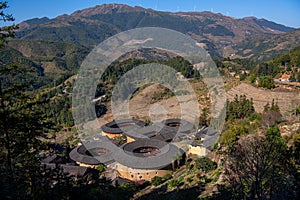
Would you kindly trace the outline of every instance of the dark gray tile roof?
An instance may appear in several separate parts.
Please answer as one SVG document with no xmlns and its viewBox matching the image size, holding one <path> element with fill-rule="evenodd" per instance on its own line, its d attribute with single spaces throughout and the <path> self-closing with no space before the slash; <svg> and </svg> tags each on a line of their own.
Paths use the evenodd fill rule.
<svg viewBox="0 0 300 200">
<path fill-rule="evenodd" d="M 179 119 L 175 118 L 173 119 L 169 119 L 165 120 L 160 123 L 161 124 L 165 127 L 170 127 L 168 128 L 173 129 L 177 131 L 177 132 L 184 133 L 191 133 L 195 128 L 193 124 L 183 119 Z"/>
<path fill-rule="evenodd" d="M 52 154 L 54 155 L 50 155 L 45 158 L 41 160 L 41 163 L 51 163 L 60 164 L 64 164 L 70 161 L 64 157 L 61 156 L 56 154 Z"/>
<path fill-rule="evenodd" d="M 159 140 L 151 139 L 141 139 L 139 140 L 125 144 L 123 147 L 124 151 L 129 152 L 133 152 L 135 149 L 143 147 L 154 147 L 160 149 L 167 145 L 168 144 L 164 142 Z"/>
<path fill-rule="evenodd" d="M 101 127 L 102 131 L 113 134 L 119 134 L 123 132 L 123 130 L 126 130 L 134 128 L 140 128 L 145 126 L 145 122 L 141 121 L 142 120 L 132 119 L 124 119 L 120 120 L 117 120 L 110 122 L 106 124 Z"/>
<path fill-rule="evenodd" d="M 113 149 L 118 147 L 112 143 L 110 141 L 107 137 L 99 137 L 99 140 L 85 142 L 84 145 L 79 146 L 75 148 L 71 151 L 69 155 L 72 160 L 83 163 L 87 164 L 96 165 L 101 163 L 104 164 L 108 164 L 114 162 L 112 155 Z"/>
<path fill-rule="evenodd" d="M 69 155 L 71 159 L 77 162 L 88 164 L 95 165 L 100 164 L 101 162 L 92 156 L 87 154 L 88 153 L 82 153 L 87 151 L 84 146 L 79 146 L 75 148 L 70 152 L 70 154 Z"/>
<path fill-rule="evenodd" d="M 195 134 L 195 139 L 204 139 L 199 143 L 193 143 L 194 146 L 202 146 L 208 149 L 209 149 L 215 144 L 218 139 L 220 135 L 220 134 L 217 130 L 209 128 L 210 127 L 202 127 L 202 128 L 198 130 Z"/>
<path fill-rule="evenodd" d="M 56 160 L 55 159 L 58 157 L 55 153 L 54 155 L 49 156 L 45 158 L 42 160 L 41 159 L 41 163 L 54 163 L 52 162 Z"/>
<path fill-rule="evenodd" d="M 179 141 L 189 139 L 189 137 L 194 137 L 194 125 L 187 121 L 179 119 L 170 119 L 148 126 L 144 126 L 144 124 L 137 122 L 135 126 L 130 125 L 120 131 L 120 127 L 116 126 L 116 122 L 108 123 L 105 127 L 109 129 L 104 129 L 105 132 L 116 133 L 121 132 L 126 135 L 135 139 L 136 141 L 122 145 L 121 147 L 114 145 L 109 138 L 100 136 L 98 141 L 96 140 L 92 140 L 84 143 L 84 147 L 78 147 L 72 150 L 70 156 L 73 160 L 88 164 L 100 164 L 98 163 L 108 164 L 116 161 L 117 162 L 127 167 L 139 169 L 160 169 L 165 167 L 172 163 L 174 160 L 178 159 L 178 156 L 182 155 L 183 151 L 171 143 L 167 143 L 175 139 L 177 143 Z M 151 147 L 158 149 L 157 150 L 144 153 L 134 151 L 136 148 Z M 133 120 L 124 120 L 120 123 L 131 123 Z M 112 129 L 116 129 L 113 132 Z"/>
<path fill-rule="evenodd" d="M 148 138 L 159 140 L 167 142 L 171 142 L 175 137 L 176 136 L 183 136 L 181 135 L 192 133 L 194 126 L 193 124 L 187 121 L 180 119 L 169 119 L 162 122 L 153 124 L 153 125 L 142 127 L 144 128 L 135 129 L 125 132 L 124 134 L 135 139 L 139 139 Z M 177 139 L 183 138 L 181 137 L 177 137 Z"/>
<path fill-rule="evenodd" d="M 117 162 L 121 164 L 131 168 L 142 169 L 160 169 L 170 164 L 175 160 L 177 159 L 177 156 L 182 154 L 182 153 L 179 148 L 172 144 L 167 143 L 162 141 L 151 139 L 140 139 L 142 140 L 135 141 L 131 143 L 127 144 L 129 146 L 124 145 L 123 149 L 119 149 L 119 151 L 118 152 L 114 152 L 114 157 Z M 137 156 L 131 152 L 132 150 L 141 146 L 154 147 L 158 147 L 159 151 L 154 155 L 147 157 Z M 126 149 L 126 151 L 123 150 Z"/>
<path fill-rule="evenodd" d="M 52 170 L 57 168 L 61 168 L 63 172 L 69 174 L 69 175 L 82 176 L 86 175 L 90 169 L 87 167 L 78 166 L 62 164 L 58 165 L 53 163 L 45 163 L 47 164 L 42 164 L 47 168 L 52 169 Z"/>
</svg>

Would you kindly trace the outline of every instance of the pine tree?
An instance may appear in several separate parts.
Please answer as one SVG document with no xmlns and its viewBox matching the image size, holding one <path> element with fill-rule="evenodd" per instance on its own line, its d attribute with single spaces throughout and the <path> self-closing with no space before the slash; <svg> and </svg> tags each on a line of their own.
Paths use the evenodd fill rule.
<svg viewBox="0 0 300 200">
<path fill-rule="evenodd" d="M 42 145 L 41 139 L 50 127 L 46 119 L 42 118 L 39 111 L 41 103 L 32 92 L 31 81 L 27 79 L 34 73 L 38 73 L 25 66 L 9 65 L 0 66 L 0 141 L 1 145 L 0 152 L 0 184 L 1 182 L 0 193 L 1 199 L 17 199 L 31 197 L 38 191 L 39 184 L 37 184 L 40 173 L 40 164 L 38 154 Z M 5 43 L 8 38 L 13 36 L 13 32 L 17 27 L 12 25 L 0 28 L 0 48 L 5 48 Z M 13 15 L 5 14 L 3 10 L 7 8 L 7 2 L 0 2 L 0 16 L 3 21 L 13 21 Z"/>
<path fill-rule="evenodd" d="M 6 151 L 6 169 L 11 175 L 12 173 L 11 155 L 12 153 L 10 149 L 10 140 L 9 133 L 7 128 L 8 124 L 8 118 L 6 118 L 7 114 L 7 110 L 5 109 L 6 105 L 6 102 L 4 98 L 4 93 L 2 86 L 2 80 L 1 78 L 0 81 L 0 110 L 1 130 L 1 143 L 4 144 Z M 18 28 L 14 25 L 10 25 L 12 26 L 6 26 L 0 27 L 0 48 L 4 48 L 4 46 L 6 42 L 9 37 L 13 37 L 14 33 L 14 30 Z M 0 21 L 6 22 L 9 21 L 14 21 L 14 19 L 11 14 L 7 14 L 3 11 L 8 8 L 7 2 L 0 2 Z M 0 69 L 0 77 L 2 78 L 4 73 L 9 70 L 9 69 L 2 67 Z"/>
<path fill-rule="evenodd" d="M 3 47 L 5 44 L 8 38 L 10 38 L 14 36 L 14 31 L 18 28 L 15 24 L 7 26 L 0 27 L 0 47 Z M 8 8 L 7 2 L 0 2 L 0 23 L 1 21 L 6 22 L 10 22 L 14 21 L 12 14 L 8 14 L 3 11 Z"/>
</svg>

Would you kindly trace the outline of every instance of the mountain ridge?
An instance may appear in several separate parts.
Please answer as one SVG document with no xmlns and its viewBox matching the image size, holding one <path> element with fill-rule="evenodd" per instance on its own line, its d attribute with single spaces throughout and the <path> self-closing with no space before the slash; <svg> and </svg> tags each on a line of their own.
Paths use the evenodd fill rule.
<svg viewBox="0 0 300 200">
<path fill-rule="evenodd" d="M 21 28 L 23 24 L 32 25 L 38 25 L 49 22 L 49 21 L 63 18 L 68 17 L 76 17 L 74 18 L 83 17 L 90 17 L 95 15 L 104 14 L 126 13 L 135 12 L 143 12 L 147 14 L 157 14 L 155 15 L 163 14 L 167 14 L 175 16 L 203 16 L 207 18 L 211 18 L 211 16 L 218 16 L 223 18 L 228 17 L 234 20 L 245 20 L 251 22 L 258 23 L 272 24 L 276 24 L 279 28 L 277 29 L 282 29 L 282 32 L 286 32 L 296 29 L 294 28 L 283 25 L 264 19 L 263 18 L 259 19 L 253 16 L 241 18 L 235 18 L 230 16 L 226 16 L 220 13 L 213 13 L 208 11 L 196 12 L 179 12 L 157 11 L 150 8 L 145 8 L 138 6 L 129 6 L 125 4 L 104 4 L 102 5 L 98 5 L 93 7 L 80 10 L 74 12 L 70 14 L 63 14 L 51 19 L 46 17 L 40 18 L 36 18 L 24 21 L 20 23 Z"/>
<path fill-rule="evenodd" d="M 284 38 L 284 35 L 296 29 L 263 19 L 259 19 L 255 17 L 247 17 L 238 19 L 233 17 L 223 15 L 219 13 L 213 13 L 208 11 L 200 12 L 172 12 L 158 11 L 137 6 L 132 7 L 124 4 L 105 4 L 76 11 L 68 15 L 64 14 L 52 19 L 44 18 L 28 20 L 20 23 L 20 30 L 16 33 L 17 39 L 34 40 L 39 39 L 49 41 L 56 41 L 72 43 L 84 46 L 90 49 L 114 34 L 134 28 L 152 26 L 172 29 L 181 32 L 190 36 L 203 46 L 212 56 L 217 58 L 226 57 L 246 57 L 257 61 L 258 57 L 257 55 L 248 56 L 243 51 L 243 45 L 248 49 L 247 41 L 263 42 L 259 39 L 263 38 L 267 41 L 271 38 L 278 36 Z M 269 50 L 262 46 L 260 51 L 254 51 L 257 53 L 267 52 Z M 299 44 L 298 39 L 295 44 L 290 44 L 291 47 Z M 268 45 L 266 45 L 266 48 L 275 48 Z M 268 58 L 274 56 L 272 53 Z"/>
</svg>

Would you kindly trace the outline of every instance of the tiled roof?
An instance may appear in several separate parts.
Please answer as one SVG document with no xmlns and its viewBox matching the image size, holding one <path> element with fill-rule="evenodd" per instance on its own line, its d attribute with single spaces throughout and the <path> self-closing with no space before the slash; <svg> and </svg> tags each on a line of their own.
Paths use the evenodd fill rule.
<svg viewBox="0 0 300 200">
<path fill-rule="evenodd" d="M 119 134 L 123 132 L 123 129 L 127 130 L 130 129 L 136 128 L 140 128 L 145 126 L 145 122 L 141 121 L 142 120 L 132 119 L 124 119 L 122 120 L 117 120 L 110 122 L 106 124 L 101 127 L 102 131 L 113 134 Z"/>
<path fill-rule="evenodd" d="M 48 163 L 46 164 L 42 164 L 47 168 L 52 169 L 61 168 L 63 172 L 68 174 L 71 175 L 80 176 L 84 176 L 90 169 L 87 167 L 78 166 L 72 165 L 61 164 L 59 165 L 52 163 Z"/>
<path fill-rule="evenodd" d="M 177 159 L 177 156 L 182 154 L 183 150 L 170 143 L 175 137 L 179 141 L 183 138 L 189 137 L 189 133 L 193 133 L 195 126 L 191 123 L 181 119 L 169 119 L 146 127 L 143 121 L 129 119 L 131 120 L 123 120 L 116 122 L 114 121 L 107 124 L 102 127 L 103 131 L 111 133 L 122 133 L 127 136 L 134 138 L 136 141 L 122 145 L 121 147 L 118 147 L 111 142 L 109 138 L 101 136 L 98 141 L 94 140 L 95 141 L 87 142 L 82 146 L 76 148 L 71 151 L 70 156 L 73 160 L 88 164 L 100 164 L 98 163 L 108 164 L 115 161 L 127 167 L 139 169 L 160 169 L 170 164 Z M 158 150 L 150 151 L 148 155 L 134 151 L 135 150 L 144 147 L 155 148 Z M 120 124 L 124 124 L 124 130 L 121 131 Z M 133 124 L 128 125 L 128 123 L 134 122 Z"/>
</svg>

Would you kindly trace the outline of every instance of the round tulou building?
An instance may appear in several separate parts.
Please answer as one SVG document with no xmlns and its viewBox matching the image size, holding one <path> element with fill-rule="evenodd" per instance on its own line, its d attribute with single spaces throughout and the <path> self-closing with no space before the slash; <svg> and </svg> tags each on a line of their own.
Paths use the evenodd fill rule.
<svg viewBox="0 0 300 200">
<path fill-rule="evenodd" d="M 101 127 L 102 131 L 100 136 L 95 140 L 86 142 L 82 145 L 75 148 L 70 152 L 70 158 L 75 161 L 80 166 L 96 167 L 97 165 L 102 164 L 110 171 L 118 172 L 116 176 L 128 179 L 133 181 L 146 180 L 150 181 L 153 177 L 157 176 L 162 177 L 170 173 L 179 165 L 184 163 L 186 155 L 196 151 L 199 153 L 199 146 L 192 145 L 192 141 L 187 143 L 182 141 L 190 141 L 195 132 L 195 128 L 193 124 L 185 120 L 179 119 L 168 119 L 161 122 L 146 126 L 144 121 L 133 119 L 125 119 L 109 122 Z M 121 141 L 119 138 L 122 138 L 122 142 L 116 143 L 115 140 Z M 205 154 L 202 147 L 200 154 Z"/>
</svg>

